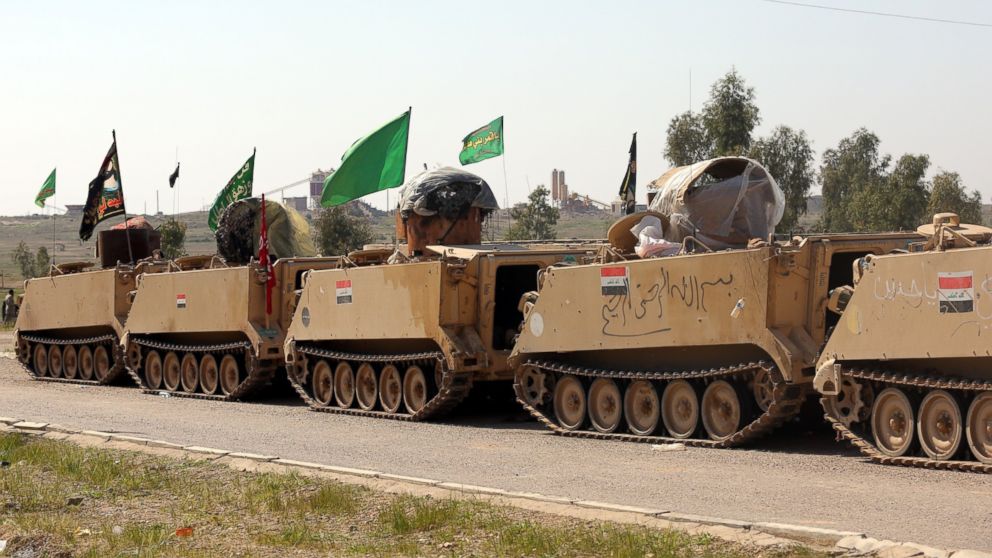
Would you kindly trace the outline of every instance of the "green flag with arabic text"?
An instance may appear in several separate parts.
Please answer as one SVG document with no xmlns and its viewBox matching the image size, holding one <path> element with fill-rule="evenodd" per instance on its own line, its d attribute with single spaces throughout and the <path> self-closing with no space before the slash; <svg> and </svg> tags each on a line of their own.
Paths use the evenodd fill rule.
<svg viewBox="0 0 992 558">
<path fill-rule="evenodd" d="M 459 156 L 460 164 L 466 165 L 502 155 L 504 151 L 503 134 L 503 115 L 488 124 L 468 134 L 463 140 L 463 147 Z"/>
<path fill-rule="evenodd" d="M 255 160 L 255 150 L 249 158 L 229 181 L 218 195 L 208 214 L 208 225 L 212 231 L 216 231 L 221 213 L 231 204 L 239 200 L 252 196 L 253 175 Z"/>
<path fill-rule="evenodd" d="M 37 195 L 35 202 L 38 207 L 44 208 L 45 200 L 54 195 L 56 190 L 56 169 L 53 169 L 48 177 L 45 181 Z"/>
</svg>

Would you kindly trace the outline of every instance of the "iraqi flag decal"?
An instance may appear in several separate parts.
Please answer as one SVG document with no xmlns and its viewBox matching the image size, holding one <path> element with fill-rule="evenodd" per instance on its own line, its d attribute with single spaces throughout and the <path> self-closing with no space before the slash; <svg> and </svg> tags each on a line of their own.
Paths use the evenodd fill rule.
<svg viewBox="0 0 992 558">
<path fill-rule="evenodd" d="M 938 297 L 940 313 L 954 313 L 973 312 L 974 306 L 973 271 L 965 272 L 938 272 Z"/>
<path fill-rule="evenodd" d="M 628 268 L 624 266 L 620 267 L 604 267 L 600 269 L 601 281 L 601 291 L 603 296 L 627 295 L 629 282 Z"/>
<path fill-rule="evenodd" d="M 340 280 L 336 282 L 336 304 L 352 304 L 352 284 L 351 280 Z"/>
<path fill-rule="evenodd" d="M 176 294 L 176 307 L 179 309 L 186 309 L 187 303 L 186 294 Z"/>
</svg>

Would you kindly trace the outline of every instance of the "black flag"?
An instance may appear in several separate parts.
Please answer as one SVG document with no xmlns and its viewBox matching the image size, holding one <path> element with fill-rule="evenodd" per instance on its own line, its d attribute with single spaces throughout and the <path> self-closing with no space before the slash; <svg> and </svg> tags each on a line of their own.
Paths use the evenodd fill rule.
<svg viewBox="0 0 992 558">
<path fill-rule="evenodd" d="M 636 142 L 636 131 L 633 136 L 629 152 L 629 163 L 619 191 L 619 196 L 624 205 L 624 213 L 628 215 L 634 213 L 636 208 L 636 153 L 637 149 Z"/>
<path fill-rule="evenodd" d="M 100 168 L 98 175 L 90 182 L 87 199 L 83 212 L 83 216 L 79 233 L 81 240 L 89 240 L 97 224 L 106 219 L 114 216 L 124 214 L 125 210 L 116 143 L 116 136 Z"/>
<path fill-rule="evenodd" d="M 174 187 L 175 184 L 179 176 L 179 164 L 178 161 L 176 167 L 174 171 L 169 177 L 169 182 L 170 188 Z"/>
</svg>

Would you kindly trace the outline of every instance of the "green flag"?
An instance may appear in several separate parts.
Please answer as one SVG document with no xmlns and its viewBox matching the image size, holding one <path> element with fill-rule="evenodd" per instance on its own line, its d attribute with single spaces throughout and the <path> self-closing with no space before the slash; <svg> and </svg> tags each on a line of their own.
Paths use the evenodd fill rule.
<svg viewBox="0 0 992 558">
<path fill-rule="evenodd" d="M 255 158 L 255 150 L 253 154 L 228 182 L 218 195 L 209 212 L 208 225 L 212 231 L 217 231 L 218 221 L 221 214 L 229 205 L 239 200 L 250 197 L 252 193 Z"/>
<path fill-rule="evenodd" d="M 463 140 L 463 148 L 459 156 L 460 164 L 466 165 L 501 155 L 504 151 L 503 136 L 503 115 L 488 124 L 468 134 Z"/>
<path fill-rule="evenodd" d="M 325 179 L 321 201 L 321 207 L 337 206 L 371 193 L 404 184 L 406 159 L 411 109 L 398 117 L 366 136 L 356 141 L 344 154 L 339 168 Z"/>
<path fill-rule="evenodd" d="M 45 200 L 54 195 L 56 190 L 56 169 L 53 170 L 45 181 L 37 195 L 35 202 L 40 208 L 44 208 Z"/>
</svg>

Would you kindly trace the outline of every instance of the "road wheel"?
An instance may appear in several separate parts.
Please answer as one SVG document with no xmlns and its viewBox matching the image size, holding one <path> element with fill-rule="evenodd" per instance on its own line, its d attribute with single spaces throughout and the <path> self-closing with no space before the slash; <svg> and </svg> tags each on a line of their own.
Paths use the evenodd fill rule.
<svg viewBox="0 0 992 558">
<path fill-rule="evenodd" d="M 560 425 L 567 430 L 578 430 L 584 425 L 587 407 L 586 394 L 581 382 L 578 378 L 572 375 L 566 375 L 559 379 L 555 386 L 553 404 L 556 417 Z"/>
<path fill-rule="evenodd" d="M 922 448 L 929 457 L 936 460 L 948 460 L 957 453 L 962 438 L 963 428 L 963 421 L 959 405 L 951 394 L 943 390 L 934 390 L 927 394 L 920 405 L 917 421 L 917 427 L 918 437 Z"/>
<path fill-rule="evenodd" d="M 221 390 L 224 395 L 230 395 L 235 391 L 240 383 L 240 372 L 237 358 L 234 355 L 226 354 L 221 361 L 219 374 L 220 378 L 220 384 Z"/>
<path fill-rule="evenodd" d="M 418 366 L 414 365 L 407 368 L 404 374 L 403 385 L 403 400 L 406 410 L 411 414 L 415 414 L 422 410 L 427 403 L 428 389 L 427 380 L 423 370 Z"/>
<path fill-rule="evenodd" d="M 63 350 L 62 358 L 63 362 L 63 372 L 65 377 L 69 379 L 75 379 L 78 372 L 78 359 L 76 347 L 72 345 L 67 345 Z"/>
<path fill-rule="evenodd" d="M 94 374 L 97 381 L 102 382 L 107 376 L 111 369 L 111 362 L 110 355 L 105 345 L 97 345 L 93 352 L 94 366 Z"/>
<path fill-rule="evenodd" d="M 80 379 L 88 381 L 92 379 L 94 372 L 94 359 L 92 349 L 87 345 L 81 345 L 78 350 L 78 354 L 77 356 Z"/>
<path fill-rule="evenodd" d="M 983 392 L 974 399 L 969 408 L 966 429 L 969 446 L 975 458 L 982 463 L 992 464 L 992 392 Z"/>
<path fill-rule="evenodd" d="M 34 346 L 33 356 L 32 358 L 34 372 L 37 377 L 43 377 L 48 375 L 48 351 L 44 344 L 39 343 Z"/>
<path fill-rule="evenodd" d="M 196 392 L 199 385 L 199 365 L 195 354 L 191 353 L 186 353 L 183 357 L 181 364 L 181 385 L 183 392 L 192 393 Z"/>
<path fill-rule="evenodd" d="M 871 423 L 877 449 L 887 456 L 896 457 L 906 454 L 912 444 L 914 436 L 914 416 L 912 406 L 906 394 L 898 388 L 887 388 L 878 395 L 872 410 Z"/>
<path fill-rule="evenodd" d="M 660 401 L 656 389 L 650 381 L 640 380 L 629 383 L 624 396 L 624 415 L 630 432 L 637 435 L 651 435 L 657 427 L 660 416 Z"/>
<path fill-rule="evenodd" d="M 706 389 L 702 398 L 701 413 L 703 426 L 711 440 L 718 441 L 724 441 L 730 438 L 741 428 L 742 412 L 742 404 L 737 390 L 728 382 L 724 380 L 718 380 L 711 383 Z"/>
<path fill-rule="evenodd" d="M 385 365 L 380 373 L 379 397 L 381 405 L 384 410 L 390 413 L 396 413 L 399 409 L 402 403 L 402 381 L 398 369 L 392 364 Z"/>
<path fill-rule="evenodd" d="M 158 390 L 161 386 L 162 378 L 163 374 L 161 357 L 157 351 L 152 350 L 147 353 L 145 360 L 144 367 L 145 383 L 148 388 Z"/>
<path fill-rule="evenodd" d="M 54 378 L 61 377 L 63 364 L 62 357 L 62 348 L 58 345 L 54 344 L 50 346 L 48 353 L 48 365 L 49 375 Z"/>
<path fill-rule="evenodd" d="M 211 354 L 206 354 L 200 359 L 199 370 L 199 380 L 201 391 L 206 394 L 213 394 L 217 389 L 219 372 L 216 358 Z"/>
<path fill-rule="evenodd" d="M 333 372 L 329 364 L 326 360 L 319 360 L 314 367 L 312 377 L 312 385 L 313 397 L 321 406 L 325 406 L 329 405 L 333 398 L 334 387 Z"/>
<path fill-rule="evenodd" d="M 684 380 L 676 380 L 668 383 L 663 391 L 661 403 L 661 415 L 664 426 L 670 435 L 675 438 L 684 439 L 692 437 L 698 428 L 699 416 L 699 403 L 696 391 L 690 383 Z"/>
<path fill-rule="evenodd" d="M 362 363 L 359 367 L 356 377 L 356 391 L 359 407 L 363 410 L 372 410 L 374 407 L 378 398 L 378 383 L 375 371 L 371 364 L 367 363 Z"/>
<path fill-rule="evenodd" d="M 594 429 L 603 433 L 612 433 L 618 428 L 621 422 L 623 409 L 620 391 L 613 379 L 597 378 L 591 384 L 588 396 L 588 412 L 590 421 Z"/>
<path fill-rule="evenodd" d="M 340 362 L 335 370 L 334 377 L 334 395 L 337 405 L 342 408 L 350 408 L 354 402 L 355 396 L 355 381 L 353 369 L 349 363 L 345 362 Z"/>
<path fill-rule="evenodd" d="M 767 412 L 771 405 L 774 399 L 774 388 L 769 370 L 761 368 L 753 378 L 752 387 L 752 391 L 756 404 L 762 412 Z"/>
<path fill-rule="evenodd" d="M 163 381 L 165 389 L 173 392 L 177 390 L 181 383 L 182 370 L 179 357 L 173 350 L 167 353 L 163 362 Z"/>
</svg>

